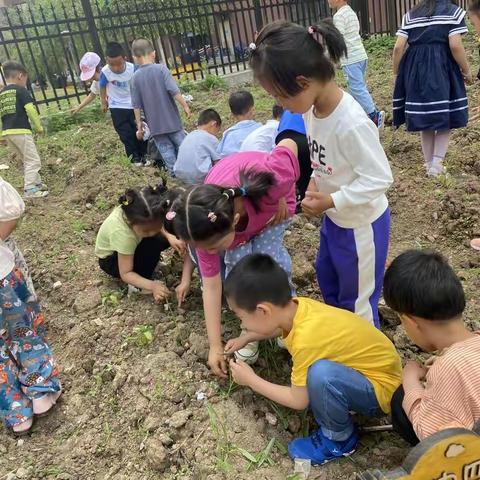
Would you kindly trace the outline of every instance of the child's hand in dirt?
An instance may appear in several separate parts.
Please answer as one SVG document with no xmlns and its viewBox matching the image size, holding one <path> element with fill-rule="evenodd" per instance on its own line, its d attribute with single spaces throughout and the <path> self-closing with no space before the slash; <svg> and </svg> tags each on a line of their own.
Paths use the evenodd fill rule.
<svg viewBox="0 0 480 480">
<path fill-rule="evenodd" d="M 217 347 L 210 347 L 208 359 L 208 364 L 212 371 L 214 375 L 223 378 L 227 378 L 227 364 L 222 350 L 221 345 Z"/>
<path fill-rule="evenodd" d="M 268 221 L 268 225 L 277 225 L 286 221 L 289 217 L 289 213 L 287 203 L 285 197 L 283 197 L 279 200 L 278 204 L 278 208 L 277 212 L 274 217 L 273 217 Z"/>
<path fill-rule="evenodd" d="M 237 351 L 241 349 L 250 342 L 249 341 L 246 335 L 243 335 L 238 337 L 230 339 L 226 344 L 224 349 L 225 353 L 232 353 Z"/>
<path fill-rule="evenodd" d="M 175 289 L 176 296 L 178 305 L 178 307 L 181 307 L 190 289 L 190 282 L 181 282 Z"/>
<path fill-rule="evenodd" d="M 249 386 L 252 382 L 256 375 L 253 369 L 246 363 L 242 361 L 238 361 L 230 360 L 229 364 L 233 379 L 238 385 Z"/>
<path fill-rule="evenodd" d="M 168 235 L 167 239 L 171 247 L 181 256 L 185 256 L 186 252 L 186 246 L 185 242 L 179 239 L 173 235 Z"/>
<path fill-rule="evenodd" d="M 313 217 L 317 217 L 327 210 L 335 207 L 333 200 L 330 194 L 326 194 L 321 192 L 306 191 L 305 197 L 302 201 L 302 210 L 305 215 Z"/>
<path fill-rule="evenodd" d="M 155 302 L 158 303 L 166 299 L 170 294 L 170 292 L 166 285 L 162 282 L 156 281 L 155 280 L 152 291 L 153 297 Z"/>
</svg>

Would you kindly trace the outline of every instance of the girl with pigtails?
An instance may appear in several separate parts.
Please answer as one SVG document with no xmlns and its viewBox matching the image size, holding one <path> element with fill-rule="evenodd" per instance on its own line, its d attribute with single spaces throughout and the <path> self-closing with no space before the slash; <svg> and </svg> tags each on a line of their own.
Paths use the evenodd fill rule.
<svg viewBox="0 0 480 480">
<path fill-rule="evenodd" d="M 255 77 L 266 91 L 274 97 L 278 103 L 291 112 L 303 114 L 308 138 L 313 174 L 302 205 L 303 212 L 310 216 L 318 217 L 324 214 L 320 234 L 320 245 L 316 265 L 317 278 L 325 303 L 357 313 L 379 328 L 378 302 L 380 297 L 389 242 L 390 212 L 385 194 L 393 180 L 389 163 L 380 142 L 378 130 L 359 104 L 335 83 L 335 64 L 347 53 L 344 38 L 331 22 L 324 21 L 316 26 L 306 27 L 286 22 L 274 22 L 264 27 L 257 37 L 252 49 L 250 64 Z"/>
<path fill-rule="evenodd" d="M 203 303 L 210 350 L 208 362 L 214 374 L 226 378 L 227 370 L 221 332 L 222 278 L 221 271 L 221 254 L 224 260 L 226 277 L 240 259 L 251 253 L 264 253 L 270 255 L 291 276 L 291 259 L 283 243 L 284 235 L 290 217 L 294 215 L 296 204 L 296 182 L 299 176 L 299 168 L 296 143 L 286 138 L 270 154 L 255 152 L 238 153 L 225 158 L 211 169 L 203 184 L 193 187 L 174 200 L 165 222 L 166 229 L 193 247 L 196 251 L 203 284 Z M 238 344 L 230 345 L 231 353 L 236 352 L 237 358 L 253 363 L 258 356 L 258 342 L 249 342 L 249 333 L 245 332 Z"/>
<path fill-rule="evenodd" d="M 152 294 L 155 301 L 159 302 L 167 298 L 171 294 L 163 282 L 153 279 L 154 273 L 163 251 L 171 247 L 184 258 L 184 264 L 181 282 L 176 289 L 177 300 L 180 307 L 189 290 L 193 265 L 186 251 L 185 244 L 174 236 L 165 231 L 164 224 L 165 216 L 174 200 L 184 189 L 178 188 L 168 190 L 165 185 L 161 184 L 155 187 L 131 188 L 119 197 L 119 203 L 103 223 L 100 228 L 97 236 L 95 250 L 101 270 L 113 277 L 121 279 L 128 285 L 129 293 L 139 291 L 143 293 Z"/>
</svg>

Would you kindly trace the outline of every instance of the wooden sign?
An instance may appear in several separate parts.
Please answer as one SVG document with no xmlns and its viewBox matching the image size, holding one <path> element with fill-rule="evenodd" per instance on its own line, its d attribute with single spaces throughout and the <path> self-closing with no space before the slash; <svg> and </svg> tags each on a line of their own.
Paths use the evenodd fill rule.
<svg viewBox="0 0 480 480">
<path fill-rule="evenodd" d="M 405 460 L 401 468 L 386 473 L 378 470 L 364 472 L 356 476 L 356 480 L 480 480 L 480 436 L 473 431 L 459 428 L 454 428 L 439 432 L 429 437 L 413 448 Z"/>
</svg>

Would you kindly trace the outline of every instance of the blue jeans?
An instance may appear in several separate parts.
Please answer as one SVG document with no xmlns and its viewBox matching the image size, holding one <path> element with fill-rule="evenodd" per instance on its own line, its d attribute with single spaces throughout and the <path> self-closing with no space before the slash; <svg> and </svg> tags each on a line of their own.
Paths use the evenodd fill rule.
<svg viewBox="0 0 480 480">
<path fill-rule="evenodd" d="M 178 131 L 154 136 L 153 139 L 155 143 L 156 147 L 161 155 L 167 169 L 170 174 L 173 174 L 173 168 L 177 158 L 178 150 L 180 146 L 186 135 L 185 130 L 180 130 Z"/>
<path fill-rule="evenodd" d="M 344 66 L 343 70 L 348 82 L 348 91 L 361 106 L 368 115 L 373 114 L 376 110 L 375 105 L 366 85 L 365 80 L 368 63 L 368 59 L 367 60 Z"/>
<path fill-rule="evenodd" d="M 372 385 L 366 377 L 357 371 L 342 364 L 323 359 L 317 361 L 309 367 L 307 378 L 307 387 L 310 401 L 310 405 L 316 420 L 325 436 L 334 441 L 343 441 L 350 437 L 354 430 L 354 425 L 349 411 L 354 411 L 366 416 L 374 417 L 383 415 Z"/>
</svg>

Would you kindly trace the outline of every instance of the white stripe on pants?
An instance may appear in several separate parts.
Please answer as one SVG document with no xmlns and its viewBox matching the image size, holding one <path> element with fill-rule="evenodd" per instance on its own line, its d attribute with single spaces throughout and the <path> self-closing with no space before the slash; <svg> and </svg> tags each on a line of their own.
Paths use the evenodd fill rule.
<svg viewBox="0 0 480 480">
<path fill-rule="evenodd" d="M 4 137 L 11 148 L 21 156 L 24 166 L 24 190 L 34 188 L 42 183 L 39 172 L 41 168 L 41 160 L 37 151 L 32 134 L 15 134 L 13 135 L 5 135 Z"/>
</svg>

